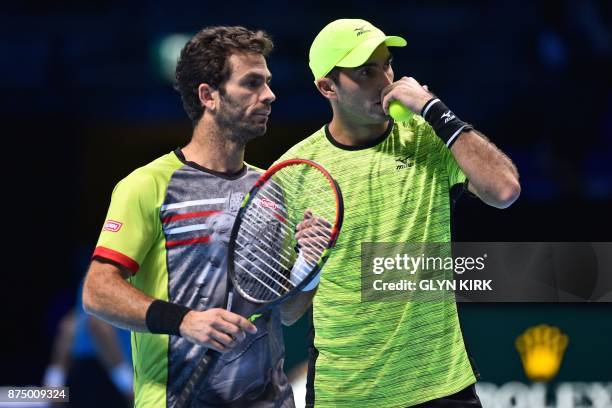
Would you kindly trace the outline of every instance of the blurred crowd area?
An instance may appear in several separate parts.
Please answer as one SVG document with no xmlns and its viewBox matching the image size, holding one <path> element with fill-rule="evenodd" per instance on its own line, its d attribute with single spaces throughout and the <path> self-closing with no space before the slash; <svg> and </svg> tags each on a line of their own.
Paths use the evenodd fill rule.
<svg viewBox="0 0 612 408">
<path fill-rule="evenodd" d="M 3 98 L 4 181 L 5 201 L 12 209 L 4 214 L 9 245 L 5 253 L 6 309 L 13 313 L 4 326 L 8 336 L 0 372 L 0 384 L 28 384 L 40 382 L 51 355 L 51 345 L 60 321 L 75 305 L 77 290 L 101 226 L 114 184 L 135 168 L 187 142 L 191 129 L 172 82 L 165 48 L 209 25 L 240 25 L 270 32 L 277 46 L 269 59 L 275 96 L 268 135 L 248 146 L 246 161 L 265 168 L 291 146 L 330 120 L 330 108 L 314 87 L 308 65 L 308 48 L 317 31 L 336 18 L 365 18 L 389 33 L 406 37 L 408 46 L 394 51 L 395 77 L 413 76 L 447 103 L 463 119 L 472 123 L 511 157 L 519 169 L 523 191 L 518 203 L 503 213 L 469 201 L 460 205 L 456 219 L 457 239 L 480 241 L 610 241 L 606 228 L 612 195 L 612 2 L 602 0 L 528 1 L 473 1 L 389 2 L 356 0 L 352 2 L 244 2 L 162 1 L 23 1 L 0 6 L 0 86 Z"/>
</svg>

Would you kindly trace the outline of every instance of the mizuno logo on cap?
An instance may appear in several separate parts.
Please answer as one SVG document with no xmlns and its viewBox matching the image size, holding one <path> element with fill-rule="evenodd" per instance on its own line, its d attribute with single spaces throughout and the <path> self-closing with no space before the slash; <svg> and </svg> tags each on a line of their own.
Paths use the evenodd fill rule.
<svg viewBox="0 0 612 408">
<path fill-rule="evenodd" d="M 371 30 L 365 28 L 365 26 L 360 26 L 362 27 L 355 28 L 354 31 L 357 32 L 357 36 L 359 36 L 368 32 L 371 32 Z"/>
</svg>

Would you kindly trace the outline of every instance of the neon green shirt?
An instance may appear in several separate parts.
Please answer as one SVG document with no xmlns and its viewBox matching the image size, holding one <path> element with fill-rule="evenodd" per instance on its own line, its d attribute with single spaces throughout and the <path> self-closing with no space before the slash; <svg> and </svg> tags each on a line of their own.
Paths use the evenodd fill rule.
<svg viewBox="0 0 612 408">
<path fill-rule="evenodd" d="M 113 193 L 106 220 L 93 256 L 116 262 L 131 271 L 130 281 L 136 288 L 152 297 L 180 304 L 196 310 L 204 310 L 225 306 L 227 263 L 227 243 L 240 203 L 260 174 L 259 170 L 247 165 L 237 173 L 231 175 L 214 172 L 186 160 L 178 149 L 136 170 L 118 183 Z M 223 406 L 294 407 L 293 394 L 283 370 L 284 350 L 279 310 L 274 310 L 255 321 L 258 331 L 232 350 L 222 355 L 207 381 L 197 393 L 197 406 Z M 208 349 L 181 337 L 148 333 L 132 332 L 134 375 L 135 406 L 139 408 L 173 407 L 187 380 Z M 258 306 L 236 298 L 232 307 L 233 311 L 249 317 Z"/>
<path fill-rule="evenodd" d="M 449 151 L 422 118 L 415 116 L 410 121 L 394 124 L 387 133 L 369 145 L 357 148 L 339 145 L 324 127 L 289 150 L 280 160 L 297 157 L 314 160 L 324 166 L 339 183 L 344 196 L 345 212 L 344 224 L 337 244 L 322 272 L 319 288 L 313 302 L 314 345 L 319 353 L 315 363 L 314 387 L 316 407 L 405 407 L 455 393 L 476 381 L 466 352 L 454 302 L 360 302 L 360 250 L 362 242 L 451 242 L 451 187 L 465 183 L 466 178 Z"/>
</svg>

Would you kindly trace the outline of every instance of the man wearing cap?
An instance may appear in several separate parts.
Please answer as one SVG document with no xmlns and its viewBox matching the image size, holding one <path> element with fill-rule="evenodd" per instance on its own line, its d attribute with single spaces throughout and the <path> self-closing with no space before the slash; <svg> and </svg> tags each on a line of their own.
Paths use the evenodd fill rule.
<svg viewBox="0 0 612 408">
<path fill-rule="evenodd" d="M 431 302 L 361 301 L 361 244 L 371 242 L 422 243 L 445 243 L 451 240 L 451 206 L 463 191 L 468 190 L 486 203 L 498 208 L 506 208 L 516 200 L 520 192 L 517 170 L 509 158 L 469 124 L 461 120 L 414 78 L 404 77 L 395 82 L 389 47 L 404 47 L 407 41 L 400 37 L 386 35 L 367 21 L 354 19 L 341 19 L 328 24 L 315 38 L 310 50 L 310 65 L 318 91 L 329 100 L 333 113 L 331 122 L 289 150 L 281 159 L 300 157 L 314 160 L 325 166 L 339 183 L 344 195 L 346 214 L 336 251 L 329 258 L 313 300 L 312 329 L 306 406 L 327 407 L 480 407 L 474 388 L 476 377 L 465 348 L 454 301 Z M 415 114 L 395 122 L 387 115 L 391 101 L 402 104 Z"/>
</svg>

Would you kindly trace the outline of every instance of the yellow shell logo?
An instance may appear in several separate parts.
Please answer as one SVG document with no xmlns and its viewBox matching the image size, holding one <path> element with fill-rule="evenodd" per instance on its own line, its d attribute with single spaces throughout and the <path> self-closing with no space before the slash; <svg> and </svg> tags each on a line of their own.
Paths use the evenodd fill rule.
<svg viewBox="0 0 612 408">
<path fill-rule="evenodd" d="M 520 355 L 525 373 L 530 380 L 539 382 L 551 380 L 558 372 L 563 356 L 568 344 L 568 336 L 561 332 L 559 328 L 543 324 L 528 329 L 516 339 L 515 345 Z"/>
</svg>

